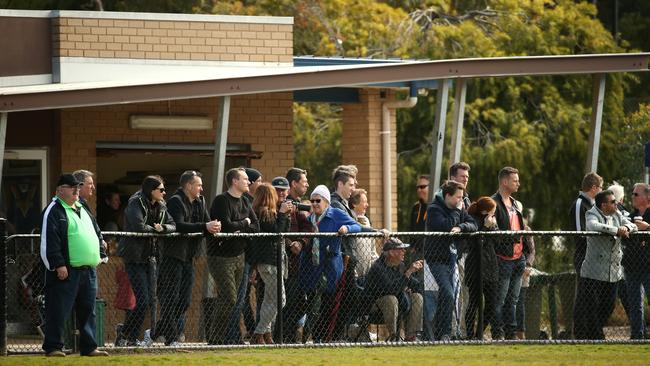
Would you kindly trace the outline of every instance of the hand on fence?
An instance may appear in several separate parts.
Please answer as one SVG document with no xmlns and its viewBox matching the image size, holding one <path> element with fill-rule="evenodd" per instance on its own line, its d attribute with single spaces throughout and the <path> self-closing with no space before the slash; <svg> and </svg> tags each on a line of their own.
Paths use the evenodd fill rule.
<svg viewBox="0 0 650 366">
<path fill-rule="evenodd" d="M 348 233 L 348 227 L 345 225 L 343 225 L 343 227 L 342 225 L 338 231 L 339 234 L 343 235 Z"/>
<path fill-rule="evenodd" d="M 208 232 L 212 234 L 216 234 L 221 231 L 221 225 L 220 221 L 216 220 L 211 221 L 206 223 L 206 228 Z"/>
<path fill-rule="evenodd" d="M 624 226 L 620 226 L 618 229 L 617 234 L 615 235 L 620 236 L 625 238 L 629 238 L 629 230 L 628 228 Z"/>
<path fill-rule="evenodd" d="M 301 252 L 302 247 L 302 243 L 299 241 L 293 241 L 289 247 L 292 254 L 297 255 Z"/>
<path fill-rule="evenodd" d="M 648 229 L 650 226 L 650 224 L 642 220 L 635 219 L 633 223 L 637 226 L 638 230 L 643 231 L 648 230 Z"/>
</svg>

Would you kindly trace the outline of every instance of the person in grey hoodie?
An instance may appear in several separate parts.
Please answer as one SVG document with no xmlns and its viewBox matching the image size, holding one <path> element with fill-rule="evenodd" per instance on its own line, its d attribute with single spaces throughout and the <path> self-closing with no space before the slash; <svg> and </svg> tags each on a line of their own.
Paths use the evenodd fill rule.
<svg viewBox="0 0 650 366">
<path fill-rule="evenodd" d="M 629 233 L 637 231 L 637 227 L 632 223 L 617 210 L 617 202 L 612 191 L 606 190 L 595 195 L 595 206 L 586 212 L 586 227 L 588 231 L 596 231 L 608 234 L 608 236 L 588 236 L 585 257 L 582 263 L 578 280 L 578 286 L 574 311 L 574 334 L 576 339 L 605 339 L 603 328 L 607 319 L 601 315 L 604 309 L 611 308 L 616 298 L 616 284 L 622 277 L 622 267 L 621 262 L 623 254 L 621 242 L 621 238 L 629 238 Z"/>
</svg>

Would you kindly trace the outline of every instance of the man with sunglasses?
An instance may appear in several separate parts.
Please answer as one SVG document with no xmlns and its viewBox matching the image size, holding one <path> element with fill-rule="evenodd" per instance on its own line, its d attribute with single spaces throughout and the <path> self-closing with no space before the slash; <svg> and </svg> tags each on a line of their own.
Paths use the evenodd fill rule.
<svg viewBox="0 0 650 366">
<path fill-rule="evenodd" d="M 100 231 L 91 212 L 79 202 L 79 188 L 82 183 L 71 174 L 62 174 L 57 181 L 56 195 L 44 211 L 40 250 L 41 258 L 47 270 L 45 280 L 45 335 L 42 347 L 48 357 L 64 357 L 62 336 L 65 322 L 74 308 L 79 331 L 79 348 L 82 356 L 108 356 L 107 352 L 98 350 L 95 335 L 95 300 L 97 292 L 96 268 L 106 255 L 101 245 Z"/>
<path fill-rule="evenodd" d="M 625 242 L 625 247 L 623 257 L 623 265 L 625 273 L 625 279 L 630 311 L 631 339 L 645 339 L 644 303 L 642 295 L 644 291 L 647 299 L 650 299 L 650 241 L 648 236 L 641 236 L 639 235 L 631 238 Z M 630 218 L 640 231 L 646 231 L 650 229 L 650 185 L 643 183 L 635 183 L 632 195 L 632 204 L 635 210 L 631 213 Z"/>
<path fill-rule="evenodd" d="M 605 339 L 603 328 L 607 320 L 602 315 L 606 309 L 611 308 L 616 298 L 616 284 L 622 277 L 622 238 L 629 238 L 629 233 L 637 231 L 637 227 L 617 210 L 617 202 L 612 191 L 606 190 L 595 195 L 595 206 L 586 212 L 586 231 L 596 231 L 610 235 L 607 236 L 587 236 L 587 247 L 578 280 L 578 285 L 574 313 L 574 334 L 576 339 L 601 340 Z"/>
</svg>

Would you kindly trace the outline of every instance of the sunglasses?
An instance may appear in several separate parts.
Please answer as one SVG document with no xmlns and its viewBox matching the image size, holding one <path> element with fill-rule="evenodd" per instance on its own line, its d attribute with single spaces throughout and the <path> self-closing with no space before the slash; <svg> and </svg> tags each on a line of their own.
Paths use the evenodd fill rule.
<svg viewBox="0 0 650 366">
<path fill-rule="evenodd" d="M 610 200 L 612 201 L 608 201 L 608 203 L 612 204 L 616 204 L 618 202 L 615 200 Z"/>
<path fill-rule="evenodd" d="M 424 189 L 428 187 L 428 185 L 417 185 L 416 188 L 419 189 Z"/>
<path fill-rule="evenodd" d="M 310 199 L 310 201 L 312 204 L 316 203 L 320 203 L 321 201 L 321 199 Z"/>
<path fill-rule="evenodd" d="M 164 193 L 166 191 L 164 187 L 162 188 L 156 188 L 156 190 L 158 190 L 162 193 Z"/>
</svg>

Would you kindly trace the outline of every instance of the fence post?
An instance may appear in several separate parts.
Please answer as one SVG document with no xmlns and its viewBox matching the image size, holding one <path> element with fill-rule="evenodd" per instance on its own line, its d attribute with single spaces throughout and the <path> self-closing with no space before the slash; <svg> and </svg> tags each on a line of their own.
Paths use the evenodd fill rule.
<svg viewBox="0 0 650 366">
<path fill-rule="evenodd" d="M 482 269 L 483 247 L 484 239 L 483 241 L 480 236 L 476 241 L 476 243 L 479 247 L 478 270 L 477 268 L 478 276 L 478 285 L 479 303 L 477 327 L 477 336 L 479 340 L 483 340 L 484 330 L 485 326 L 484 321 L 484 310 L 485 304 L 483 294 L 483 280 Z M 467 269 L 466 274 L 467 276 Z M 494 314 L 491 315 L 494 316 Z"/>
<path fill-rule="evenodd" d="M 558 328 L 557 309 L 556 298 L 555 289 L 556 291 L 555 279 L 553 279 L 548 287 L 548 299 L 549 313 L 551 332 L 552 339 L 557 339 L 558 333 Z"/>
<path fill-rule="evenodd" d="M 1 258 L 0 269 L 0 286 L 2 286 L 2 296 L 0 296 L 0 356 L 7 356 L 7 298 L 8 294 L 7 281 L 7 252 L 6 239 L 7 235 L 6 230 L 6 219 L 0 217 L 0 252 Z"/>
<path fill-rule="evenodd" d="M 276 322 L 275 324 L 277 332 L 277 338 L 275 342 L 278 343 L 283 344 L 283 306 L 282 302 L 283 284 L 283 255 L 284 239 L 281 233 L 277 241 L 276 260 L 277 276 L 276 307 L 277 309 Z"/>
</svg>

